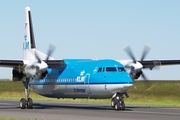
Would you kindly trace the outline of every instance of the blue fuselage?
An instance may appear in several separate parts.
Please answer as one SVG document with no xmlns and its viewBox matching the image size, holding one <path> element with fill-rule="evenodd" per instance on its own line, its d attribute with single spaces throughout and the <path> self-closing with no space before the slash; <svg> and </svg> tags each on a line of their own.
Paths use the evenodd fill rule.
<svg viewBox="0 0 180 120">
<path fill-rule="evenodd" d="M 30 83 L 30 87 L 37 93 L 44 96 L 58 98 L 88 98 L 86 97 L 95 98 L 111 98 L 113 94 L 118 92 L 120 93 L 124 93 L 130 90 L 133 84 L 132 80 L 126 71 L 123 65 L 118 62 L 114 60 L 102 60 L 80 59 L 82 60 L 74 59 L 64 59 L 65 63 L 65 65 L 63 69 L 57 69 L 49 68 L 48 70 L 48 74 L 44 79 L 40 80 L 32 80 Z"/>
</svg>

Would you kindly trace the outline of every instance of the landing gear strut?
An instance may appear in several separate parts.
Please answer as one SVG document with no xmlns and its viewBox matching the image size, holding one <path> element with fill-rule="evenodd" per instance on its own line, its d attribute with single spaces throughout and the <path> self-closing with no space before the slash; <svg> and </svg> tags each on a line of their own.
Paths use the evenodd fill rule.
<svg viewBox="0 0 180 120">
<path fill-rule="evenodd" d="M 33 107 L 33 100 L 30 98 L 29 97 L 30 90 L 29 89 L 29 83 L 30 79 L 29 78 L 25 78 L 23 81 L 25 93 L 25 98 L 21 98 L 21 99 L 19 104 L 21 109 L 25 109 L 27 106 L 28 109 L 32 109 Z"/>
<path fill-rule="evenodd" d="M 113 95 L 111 102 L 111 106 L 114 108 L 116 109 L 114 110 L 125 110 L 125 105 L 123 97 L 123 94 L 119 93 L 117 93 Z"/>
</svg>

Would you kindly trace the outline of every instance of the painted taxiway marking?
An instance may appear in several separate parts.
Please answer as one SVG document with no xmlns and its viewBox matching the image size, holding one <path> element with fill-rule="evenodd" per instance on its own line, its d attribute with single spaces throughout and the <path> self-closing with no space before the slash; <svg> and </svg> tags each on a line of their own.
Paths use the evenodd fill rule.
<svg viewBox="0 0 180 120">
<path fill-rule="evenodd" d="M 0 102 L 0 105 L 13 105 L 15 104 L 4 102 Z"/>
<path fill-rule="evenodd" d="M 11 105 L 8 103 L 0 103 L 0 105 Z"/>
<path fill-rule="evenodd" d="M 180 114 L 179 113 L 175 113 L 161 112 L 151 112 L 139 111 L 136 110 L 132 111 L 122 111 L 127 113 L 128 113 L 128 112 L 142 114 L 149 114 L 162 115 L 166 114 L 167 115 L 176 115 L 180 116 Z M 121 110 L 120 112 L 122 112 Z"/>
</svg>

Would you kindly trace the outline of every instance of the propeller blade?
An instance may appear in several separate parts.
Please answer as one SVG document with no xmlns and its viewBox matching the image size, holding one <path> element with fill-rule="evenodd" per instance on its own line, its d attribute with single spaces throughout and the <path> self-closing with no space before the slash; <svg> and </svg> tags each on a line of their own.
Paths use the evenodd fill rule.
<svg viewBox="0 0 180 120">
<path fill-rule="evenodd" d="M 51 44 L 50 43 L 49 48 L 47 55 L 46 62 L 50 59 L 49 58 L 52 54 L 56 47 L 55 45 Z"/>
<path fill-rule="evenodd" d="M 141 59 L 142 62 L 147 55 L 151 47 L 147 45 L 145 45 L 144 48 Z"/>
<path fill-rule="evenodd" d="M 38 61 L 38 63 L 41 63 L 41 60 L 39 56 L 35 50 L 35 56 Z"/>
<path fill-rule="evenodd" d="M 135 64 L 136 62 L 136 60 L 134 56 L 130 47 L 131 46 L 128 46 L 123 49 L 126 51 L 126 52 L 130 57 L 133 61 Z"/>
<path fill-rule="evenodd" d="M 143 73 L 141 75 L 144 80 L 148 80 L 144 73 L 142 72 L 144 71 L 140 71 Z"/>
<path fill-rule="evenodd" d="M 150 84 L 147 78 L 143 72 L 143 70 L 141 75 L 144 80 L 146 87 L 149 87 L 150 85 Z"/>
</svg>

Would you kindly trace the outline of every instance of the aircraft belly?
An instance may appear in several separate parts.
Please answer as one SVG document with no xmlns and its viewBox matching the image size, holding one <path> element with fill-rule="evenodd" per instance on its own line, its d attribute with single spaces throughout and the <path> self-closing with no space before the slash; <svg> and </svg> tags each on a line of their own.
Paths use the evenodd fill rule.
<svg viewBox="0 0 180 120">
<path fill-rule="evenodd" d="M 129 91 L 132 86 L 132 84 L 109 84 L 105 85 L 103 84 L 91 85 L 87 85 L 89 86 L 82 84 L 84 85 L 33 85 L 31 86 L 36 93 L 47 97 L 60 98 L 95 98 L 111 98 L 114 93 L 118 92 L 123 93 Z"/>
<path fill-rule="evenodd" d="M 110 84 L 104 85 L 104 84 L 102 85 L 91 85 L 90 88 L 92 93 L 91 98 L 111 98 L 113 94 L 117 92 L 122 93 L 124 93 L 131 89 L 132 85 L 133 84 Z"/>
<path fill-rule="evenodd" d="M 85 85 L 53 85 L 55 86 L 51 85 L 32 85 L 31 87 L 35 93 L 36 92 L 38 94 L 45 96 L 59 98 L 67 98 L 71 97 L 69 98 L 83 97 L 87 97 L 88 95 L 88 93 L 86 91 Z"/>
</svg>

